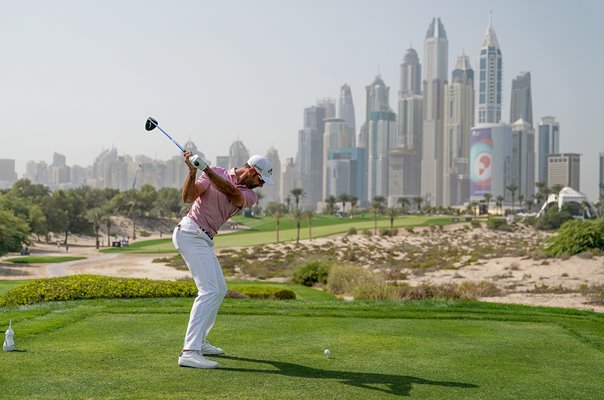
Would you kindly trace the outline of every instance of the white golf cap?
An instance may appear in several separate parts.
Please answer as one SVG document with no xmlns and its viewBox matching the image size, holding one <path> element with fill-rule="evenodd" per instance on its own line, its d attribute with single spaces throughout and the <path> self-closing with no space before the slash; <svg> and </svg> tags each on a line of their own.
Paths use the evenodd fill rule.
<svg viewBox="0 0 604 400">
<path fill-rule="evenodd" d="M 273 171 L 271 163 L 265 156 L 257 155 L 252 155 L 247 162 L 249 166 L 254 168 L 260 175 L 262 180 L 266 183 L 272 185 L 274 182 L 272 178 L 272 173 Z"/>
</svg>

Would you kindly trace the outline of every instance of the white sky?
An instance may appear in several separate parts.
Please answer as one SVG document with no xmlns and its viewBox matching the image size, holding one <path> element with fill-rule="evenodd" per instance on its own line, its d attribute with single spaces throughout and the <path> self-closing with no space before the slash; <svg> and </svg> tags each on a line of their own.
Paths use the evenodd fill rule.
<svg viewBox="0 0 604 400">
<path fill-rule="evenodd" d="M 364 87 L 372 82 L 378 70 L 390 90 L 390 105 L 395 110 L 399 81 L 399 67 L 406 49 L 413 45 L 423 65 L 423 43 L 431 17 L 441 17 L 449 40 L 449 72 L 454 68 L 457 57 L 465 50 L 476 72 L 478 54 L 488 23 L 489 11 L 493 10 L 493 24 L 503 53 L 504 71 L 503 117 L 508 121 L 511 80 L 521 71 L 532 72 L 533 113 L 535 125 L 546 115 L 554 115 L 561 124 L 561 151 L 582 153 L 581 191 L 596 200 L 599 169 L 599 152 L 604 151 L 602 124 L 596 124 L 604 105 L 602 22 L 604 2 L 597 0 L 454 0 L 298 0 L 149 1 L 145 0 L 0 0 L 0 158 L 15 159 L 20 177 L 28 160 L 51 162 L 54 150 L 66 156 L 68 165 L 89 166 L 101 150 L 115 146 L 120 154 L 142 154 L 166 160 L 180 151 L 158 132 L 149 134 L 143 129 L 146 118 L 152 115 L 181 145 L 191 138 L 212 163 L 218 155 L 227 155 L 230 144 L 240 138 L 252 153 L 264 154 L 271 145 L 278 150 L 282 162 L 295 155 L 304 108 L 315 104 L 317 98 L 337 97 L 342 83 L 351 85 L 358 129 L 364 119 Z"/>
</svg>

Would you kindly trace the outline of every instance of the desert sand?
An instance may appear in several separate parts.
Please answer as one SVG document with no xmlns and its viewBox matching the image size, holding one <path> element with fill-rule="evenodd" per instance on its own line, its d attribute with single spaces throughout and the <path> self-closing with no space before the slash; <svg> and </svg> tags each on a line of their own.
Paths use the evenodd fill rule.
<svg viewBox="0 0 604 400">
<path fill-rule="evenodd" d="M 581 258 L 576 256 L 565 259 L 536 260 L 529 257 L 505 256 L 483 260 L 454 269 L 429 269 L 419 274 L 409 269 L 405 282 L 414 285 L 425 283 L 433 284 L 491 281 L 505 292 L 503 296 L 484 298 L 479 300 L 491 302 L 585 309 L 604 313 L 604 306 L 589 304 L 588 299 L 579 292 L 564 293 L 575 290 L 583 285 L 591 286 L 604 285 L 604 257 Z M 152 263 L 153 259 L 166 256 L 149 254 L 106 254 L 98 253 L 91 238 L 78 238 L 76 243 L 71 244 L 67 253 L 64 248 L 36 242 L 31 255 L 58 255 L 83 256 L 87 259 L 54 264 L 22 265 L 9 263 L 4 260 L 19 254 L 10 254 L 0 258 L 0 279 L 30 279 L 81 274 L 89 274 L 171 280 L 190 278 L 189 272 L 168 267 L 161 263 Z M 400 232 L 398 236 L 385 238 L 376 236 L 368 237 L 361 235 L 347 236 L 345 241 L 348 245 L 352 242 L 360 246 L 371 246 L 374 253 L 376 245 L 383 250 L 401 243 L 408 243 L 420 246 L 432 246 L 455 241 L 461 246 L 477 236 L 476 230 L 459 229 L 453 226 L 442 231 L 416 232 Z M 536 235 L 546 236 L 547 234 L 526 229 L 511 233 L 502 233 L 481 228 L 479 235 L 483 241 L 500 240 L 506 235 L 517 240 L 534 240 Z M 342 246 L 342 237 L 330 237 L 301 242 L 305 245 L 331 245 L 335 247 Z M 554 293 L 531 293 L 534 287 L 560 288 Z M 277 249 L 287 244 L 270 245 Z M 157 238 L 156 235 L 145 239 Z"/>
</svg>

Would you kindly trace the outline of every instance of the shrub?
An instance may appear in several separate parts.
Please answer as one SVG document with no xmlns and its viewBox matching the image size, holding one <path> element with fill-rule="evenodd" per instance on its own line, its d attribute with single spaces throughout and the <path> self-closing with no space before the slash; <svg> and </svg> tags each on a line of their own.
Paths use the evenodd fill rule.
<svg viewBox="0 0 604 400">
<path fill-rule="evenodd" d="M 109 277 L 90 275 L 75 275 L 71 276 L 46 279 L 38 279 L 12 289 L 0 298 L 0 307 L 7 306 L 32 304 L 42 302 L 105 298 L 148 298 L 171 297 L 192 297 L 197 295 L 197 289 L 192 281 L 165 281 L 145 279 Z"/>
<path fill-rule="evenodd" d="M 351 227 L 347 232 L 347 236 L 356 235 L 357 233 L 357 229 L 355 227 Z"/>
<path fill-rule="evenodd" d="M 366 229 L 362 231 L 362 234 L 366 236 L 371 236 L 373 235 L 372 231 L 368 230 L 370 229 Z"/>
<path fill-rule="evenodd" d="M 353 294 L 356 286 L 363 284 L 369 284 L 376 285 L 379 281 L 378 277 L 360 266 L 354 265 L 334 265 L 329 272 L 327 280 L 327 288 L 329 292 L 336 295 Z"/>
<path fill-rule="evenodd" d="M 411 286 L 406 284 L 400 285 L 389 285 L 385 284 L 371 285 L 360 285 L 355 288 L 355 299 L 362 300 L 423 300 L 427 299 L 450 300 L 474 300 L 480 297 L 489 297 L 501 295 L 501 290 L 491 282 L 483 281 L 478 283 L 470 282 L 465 282 L 461 284 L 452 284 L 436 285 L 424 284 L 416 286 Z"/>
<path fill-rule="evenodd" d="M 144 230 L 140 230 L 139 232 L 139 236 L 143 237 L 147 237 L 151 236 L 151 235 L 148 231 Z"/>
<path fill-rule="evenodd" d="M 507 224 L 506 220 L 502 218 L 497 218 L 489 217 L 487 221 L 487 228 L 492 230 L 511 231 L 514 229 L 511 226 Z"/>
<path fill-rule="evenodd" d="M 296 299 L 296 295 L 293 291 L 289 289 L 270 286 L 262 286 L 236 286 L 236 290 L 242 294 L 250 298 L 259 299 L 284 300 L 291 300 Z"/>
<path fill-rule="evenodd" d="M 169 281 L 134 278 L 123 278 L 88 275 L 74 275 L 72 276 L 33 280 L 26 284 L 15 287 L 0 298 L 0 307 L 33 304 L 43 302 L 107 298 L 119 298 L 123 299 L 136 298 L 196 297 L 198 292 L 193 280 L 179 281 Z M 234 290 L 229 290 L 227 294 L 229 298 L 289 299 L 295 299 L 295 294 L 292 290 L 273 287 L 239 287 Z"/>
<path fill-rule="evenodd" d="M 564 223 L 559 230 L 558 235 L 547 239 L 545 250 L 550 254 L 557 257 L 565 255 L 566 256 L 574 255 L 592 249 L 604 249 L 604 221 L 600 220 L 571 220 Z"/>
<path fill-rule="evenodd" d="M 572 215 L 568 212 L 566 207 L 563 206 L 562 210 L 558 210 L 558 206 L 551 206 L 546 212 L 537 219 L 534 226 L 538 229 L 543 230 L 554 230 L 558 229 L 566 222 L 572 219 Z"/>
<path fill-rule="evenodd" d="M 307 263 L 295 272 L 292 278 L 292 282 L 306 286 L 312 286 L 316 284 L 326 284 L 329 271 L 331 267 L 330 263 L 325 261 L 315 260 Z"/>
</svg>

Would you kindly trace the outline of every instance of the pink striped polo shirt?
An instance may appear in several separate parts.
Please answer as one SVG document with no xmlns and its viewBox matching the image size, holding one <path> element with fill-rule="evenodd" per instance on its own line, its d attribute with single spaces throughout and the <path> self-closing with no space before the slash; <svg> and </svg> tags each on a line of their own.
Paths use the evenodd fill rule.
<svg viewBox="0 0 604 400">
<path fill-rule="evenodd" d="M 195 200 L 190 209 L 187 215 L 191 218 L 202 228 L 210 232 L 213 236 L 216 235 L 220 227 L 232 216 L 241 209 L 229 201 L 226 196 L 215 187 L 204 172 L 196 181 L 201 184 L 206 191 Z M 214 172 L 233 184 L 244 194 L 244 204 L 242 208 L 250 207 L 257 201 L 257 196 L 255 192 L 243 185 L 238 185 L 234 167 L 228 170 L 220 167 L 211 167 Z"/>
</svg>

